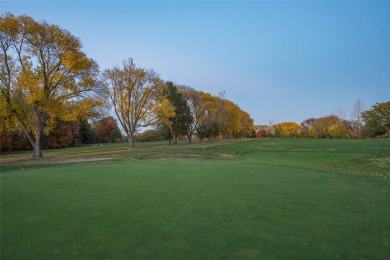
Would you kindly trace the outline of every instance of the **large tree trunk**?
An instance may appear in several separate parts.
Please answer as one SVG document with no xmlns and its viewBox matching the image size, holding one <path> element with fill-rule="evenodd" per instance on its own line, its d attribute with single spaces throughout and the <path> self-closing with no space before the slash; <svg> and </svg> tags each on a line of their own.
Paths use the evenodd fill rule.
<svg viewBox="0 0 390 260">
<path fill-rule="evenodd" d="M 192 135 L 190 132 L 187 136 L 189 144 L 190 143 L 191 145 L 192 141 Z"/>
<path fill-rule="evenodd" d="M 33 145 L 33 157 L 37 158 L 42 157 L 43 157 L 42 149 L 41 144 L 41 138 L 39 137 L 38 139 L 37 137 Z"/>
<path fill-rule="evenodd" d="M 40 129 L 42 128 L 37 129 L 37 135 L 35 138 L 34 136 L 31 132 L 27 130 L 27 128 L 24 124 L 20 119 L 18 115 L 17 118 L 19 122 L 19 124 L 23 131 L 26 135 L 33 149 L 33 153 L 32 157 L 36 158 L 43 157 L 41 142 L 42 138 L 41 138 L 43 134 L 43 130 Z"/>
<path fill-rule="evenodd" d="M 134 134 L 130 133 L 129 135 L 128 133 L 128 142 L 129 148 L 134 148 L 135 146 L 135 138 Z"/>
<path fill-rule="evenodd" d="M 47 116 L 46 112 L 40 107 L 38 103 L 37 102 L 34 106 L 34 110 L 36 111 L 37 120 L 38 120 L 36 128 L 36 133 L 34 143 L 32 143 L 33 147 L 33 157 L 38 158 L 36 157 L 43 157 L 42 148 L 42 143 L 44 134 L 44 130 L 46 123 L 48 117 Z"/>
</svg>

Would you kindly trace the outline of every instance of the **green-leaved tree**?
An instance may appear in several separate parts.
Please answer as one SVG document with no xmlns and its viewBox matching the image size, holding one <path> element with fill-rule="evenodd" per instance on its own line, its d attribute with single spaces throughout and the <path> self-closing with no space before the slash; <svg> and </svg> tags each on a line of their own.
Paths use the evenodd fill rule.
<svg viewBox="0 0 390 260">
<path fill-rule="evenodd" d="M 365 124 L 365 130 L 368 135 L 372 137 L 380 135 L 384 135 L 390 138 L 390 100 L 389 102 L 377 103 L 373 105 L 371 109 L 362 113 L 362 117 Z"/>
<path fill-rule="evenodd" d="M 169 117 L 170 125 L 169 131 L 170 136 L 174 138 L 174 143 L 177 143 L 177 135 L 187 135 L 193 121 L 190 109 L 186 101 L 183 96 L 178 90 L 176 86 L 174 86 L 172 82 L 167 82 L 165 90 L 165 96 L 169 101 L 171 106 L 174 107 L 174 115 Z M 171 140 L 171 138 L 168 139 Z"/>
</svg>

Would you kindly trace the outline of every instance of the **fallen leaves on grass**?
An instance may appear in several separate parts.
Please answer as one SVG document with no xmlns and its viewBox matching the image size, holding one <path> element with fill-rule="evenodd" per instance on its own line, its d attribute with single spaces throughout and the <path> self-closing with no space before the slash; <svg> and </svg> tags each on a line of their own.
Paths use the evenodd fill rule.
<svg viewBox="0 0 390 260">
<path fill-rule="evenodd" d="M 349 160 L 341 161 L 330 163 L 320 165 L 321 168 L 331 169 L 331 170 L 348 173 L 357 174 L 361 174 L 373 176 L 384 177 L 390 177 L 390 155 L 378 155 L 376 156 L 371 156 L 356 158 Z"/>
</svg>

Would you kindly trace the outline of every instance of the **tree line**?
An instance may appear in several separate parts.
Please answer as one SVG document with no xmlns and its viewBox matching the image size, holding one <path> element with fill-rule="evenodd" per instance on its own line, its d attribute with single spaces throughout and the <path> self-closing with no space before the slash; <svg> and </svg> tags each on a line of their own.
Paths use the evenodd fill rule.
<svg viewBox="0 0 390 260">
<path fill-rule="evenodd" d="M 260 138 L 269 137 L 290 137 L 313 138 L 352 138 L 356 139 L 381 137 L 382 138 L 390 138 L 390 102 L 377 103 L 368 110 L 364 111 L 362 103 L 360 99 L 358 99 L 354 106 L 350 120 L 344 119 L 342 115 L 336 115 L 334 114 L 317 118 L 310 118 L 305 120 L 299 124 L 294 122 L 286 122 L 275 124 L 269 126 L 265 125 L 256 126 L 256 136 Z"/>
<path fill-rule="evenodd" d="M 361 103 L 357 102 L 354 109 L 354 119 L 349 121 L 334 115 L 318 118 L 307 119 L 299 125 L 293 122 L 288 122 L 267 126 L 258 127 L 256 133 L 251 116 L 221 94 L 217 96 L 185 86 L 163 81 L 155 71 L 138 67 L 131 58 L 124 60 L 120 66 L 116 66 L 101 72 L 97 63 L 83 52 L 81 41 L 65 29 L 43 22 L 38 22 L 26 15 L 15 16 L 9 12 L 0 17 L 0 116 L 1 150 L 15 150 L 24 149 L 29 146 L 33 151 L 33 157 L 42 157 L 42 148 L 58 148 L 93 142 L 117 142 L 126 140 L 131 148 L 137 139 L 142 140 L 162 139 L 174 144 L 180 138 L 184 138 L 191 143 L 193 138 L 237 138 L 263 136 L 286 137 L 339 138 L 360 138 L 364 137 L 389 136 L 390 130 L 390 102 L 377 103 L 369 111 L 363 111 Z M 139 130 L 149 126 L 155 128 L 140 135 Z M 115 118 L 106 114 L 111 108 L 114 112 Z M 120 128 L 125 132 L 125 139 L 121 133 Z"/>
<path fill-rule="evenodd" d="M 249 136 L 253 129 L 253 119 L 235 104 L 221 96 L 217 97 L 207 93 L 197 91 L 189 87 L 176 85 L 171 82 L 164 82 L 155 71 L 137 67 L 131 58 L 122 62 L 122 66 L 116 66 L 101 73 L 97 63 L 82 51 L 82 42 L 68 31 L 57 26 L 42 22 L 38 22 L 26 15 L 16 16 L 10 13 L 1 15 L 0 24 L 0 113 L 1 149 L 25 147 L 23 140 L 29 143 L 33 150 L 33 157 L 42 157 L 42 147 L 55 148 L 93 141 L 109 141 L 118 140 L 119 132 L 117 121 L 125 133 L 130 147 L 134 147 L 136 133 L 144 127 L 151 126 L 162 128 L 170 142 L 176 143 L 178 136 L 186 136 L 189 143 L 195 135 L 201 138 L 237 138 Z M 116 118 L 104 117 L 108 106 L 113 108 Z M 112 135 L 108 137 L 104 133 L 111 125 L 114 130 L 107 131 Z"/>
</svg>

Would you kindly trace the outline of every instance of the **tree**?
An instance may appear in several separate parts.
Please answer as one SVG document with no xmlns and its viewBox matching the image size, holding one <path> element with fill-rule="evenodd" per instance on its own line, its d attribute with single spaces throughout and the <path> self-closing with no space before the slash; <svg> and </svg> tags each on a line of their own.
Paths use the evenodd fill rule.
<svg viewBox="0 0 390 260">
<path fill-rule="evenodd" d="M 68 121 L 70 122 L 59 120 L 60 119 L 56 120 L 54 128 L 46 138 L 45 146 L 48 148 L 55 149 L 68 147 L 73 146 L 76 144 L 76 140 L 79 139 L 79 125 L 78 121 Z"/>
<path fill-rule="evenodd" d="M 330 136 L 328 129 L 333 125 L 337 125 L 340 120 L 338 116 L 334 115 L 328 115 L 330 116 L 319 117 L 321 118 L 316 118 L 312 124 L 312 128 L 315 133 L 315 135 L 313 136 L 320 138 L 329 138 Z"/>
<path fill-rule="evenodd" d="M 218 121 L 217 114 L 220 99 L 211 95 L 212 94 L 200 92 L 200 96 L 203 103 L 204 109 L 204 113 L 203 118 L 196 129 L 197 135 L 201 140 L 204 138 L 217 138 L 220 133 L 220 125 Z"/>
<path fill-rule="evenodd" d="M 316 134 L 314 129 L 313 128 L 313 123 L 315 122 L 316 118 L 309 118 L 302 122 L 301 121 L 300 127 L 301 125 L 300 133 L 301 137 L 308 138 L 312 138 L 316 137 Z"/>
<path fill-rule="evenodd" d="M 105 82 L 105 89 L 107 94 L 109 95 L 110 101 L 114 108 L 115 113 L 119 121 L 127 136 L 130 148 L 134 148 L 135 135 L 139 128 L 148 126 L 153 123 L 157 119 L 156 110 L 156 103 L 158 100 L 157 89 L 162 83 L 154 71 L 137 67 L 131 58 L 122 62 L 122 67 L 115 67 L 112 69 L 106 69 L 103 75 Z"/>
<path fill-rule="evenodd" d="M 202 104 L 201 106 L 198 126 L 196 127 L 197 134 L 200 139 L 205 138 L 238 138 L 255 136 L 253 121 L 249 114 L 244 111 L 237 105 L 231 101 L 224 98 L 224 92 L 221 92 L 219 96 L 212 96 L 212 94 L 200 92 L 200 96 Z"/>
<path fill-rule="evenodd" d="M 314 118 L 308 119 L 301 123 L 302 131 L 301 135 L 305 137 L 324 138 L 350 138 L 350 131 L 349 122 L 345 120 L 341 119 L 335 115 L 330 115 L 318 118 Z"/>
<path fill-rule="evenodd" d="M 162 141 L 167 139 L 167 132 L 165 127 L 161 127 L 161 126 L 154 129 L 147 130 L 142 133 L 137 134 L 136 139 L 137 137 L 137 142 L 151 142 Z"/>
<path fill-rule="evenodd" d="M 363 136 L 363 121 L 362 114 L 364 110 L 364 106 L 362 101 L 359 99 L 355 102 L 351 116 L 352 118 L 353 136 L 357 138 L 362 138 Z"/>
<path fill-rule="evenodd" d="M 254 121 L 247 112 L 240 110 L 241 129 L 241 131 L 238 135 L 238 137 L 252 137 L 250 138 L 256 137 L 256 132 L 254 129 Z"/>
<path fill-rule="evenodd" d="M 390 137 L 390 100 L 389 102 L 377 103 L 373 105 L 371 109 L 362 113 L 362 118 L 365 123 L 365 130 L 368 135 L 372 137 L 381 135 L 385 136 Z"/>
<path fill-rule="evenodd" d="M 274 133 L 275 137 L 299 137 L 300 127 L 297 123 L 293 122 L 284 122 L 282 123 L 276 124 L 272 126 L 272 129 Z"/>
<path fill-rule="evenodd" d="M 96 130 L 96 134 L 98 138 L 99 142 L 108 143 L 116 142 L 121 139 L 122 136 L 119 128 L 116 121 L 112 116 L 102 118 L 95 123 Z"/>
<path fill-rule="evenodd" d="M 73 36 L 70 32 L 55 25 L 51 25 L 45 22 L 40 23 L 27 16 L 15 16 L 8 13 L 1 16 L 0 21 L 0 109 L 8 125 L 18 124 L 27 137 L 33 148 L 33 157 L 42 157 L 42 138 L 52 130 L 55 125 L 56 120 L 72 121 L 82 114 L 94 114 L 94 108 L 101 106 L 103 102 L 98 95 L 99 85 L 97 80 L 98 72 L 98 67 L 94 60 L 88 58 L 81 50 L 82 45 L 79 39 Z"/>
<path fill-rule="evenodd" d="M 192 137 L 195 133 L 195 132 L 204 121 L 207 107 L 207 103 L 202 100 L 202 95 L 203 93 L 196 90 L 192 88 L 188 87 L 181 86 L 179 89 L 180 93 L 182 93 L 183 97 L 187 102 L 192 119 L 192 123 L 189 125 L 187 135 L 189 143 L 193 142 L 192 141 Z"/>
<path fill-rule="evenodd" d="M 173 136 L 174 142 L 176 144 L 178 135 L 187 135 L 193 121 L 190 109 L 187 103 L 182 94 L 178 91 L 176 86 L 174 86 L 172 82 L 166 82 L 165 96 L 169 101 L 171 106 L 174 107 L 174 115 L 169 117 L 170 125 L 172 127 L 168 128 Z"/>
<path fill-rule="evenodd" d="M 0 150 L 3 151 L 13 151 L 28 150 L 31 146 L 26 136 L 21 129 L 17 126 L 17 128 L 12 129 L 8 129 L 1 131 L 0 132 Z"/>
<path fill-rule="evenodd" d="M 231 101 L 226 99 L 219 98 L 217 101 L 219 104 L 217 112 L 217 123 L 219 124 L 223 138 L 237 138 L 242 129 L 240 114 L 241 111 L 239 107 Z"/>
<path fill-rule="evenodd" d="M 79 121 L 79 135 L 81 143 L 87 144 L 89 143 L 93 143 L 95 140 L 94 131 L 91 125 L 88 121 L 87 119 L 80 118 Z"/>
<path fill-rule="evenodd" d="M 260 129 L 256 131 L 256 138 L 266 138 L 267 134 L 266 130 L 264 129 Z"/>
<path fill-rule="evenodd" d="M 327 131 L 329 135 L 329 137 L 336 138 L 347 138 L 348 136 L 348 131 L 344 125 L 339 123 L 340 124 L 334 124 L 330 126 L 329 126 Z"/>
</svg>

